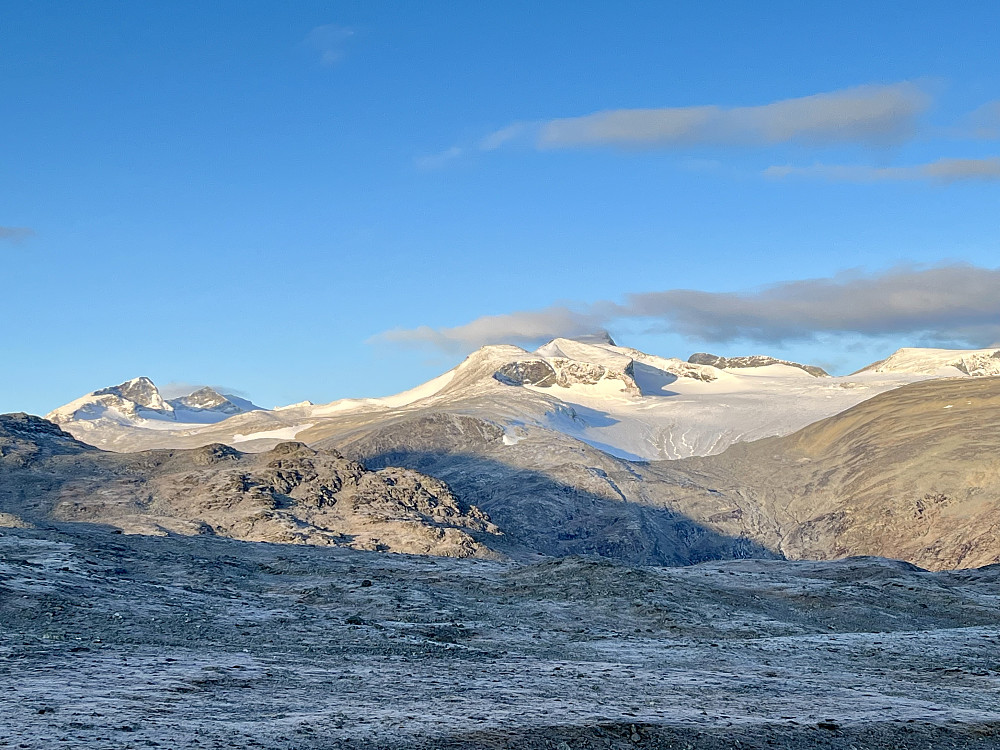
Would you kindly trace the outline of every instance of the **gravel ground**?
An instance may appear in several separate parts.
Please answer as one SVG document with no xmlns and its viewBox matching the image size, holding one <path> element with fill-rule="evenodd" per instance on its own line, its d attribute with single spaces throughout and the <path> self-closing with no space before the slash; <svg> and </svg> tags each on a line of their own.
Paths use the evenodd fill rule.
<svg viewBox="0 0 1000 750">
<path fill-rule="evenodd" d="M 747 560 L 674 568 L 636 568 L 595 559 L 570 558 L 523 564 L 410 556 L 232 541 L 213 537 L 128 537 L 99 527 L 69 525 L 39 529 L 2 529 L 0 550 L 0 748 L 553 748 L 1000 748 L 1000 567 L 932 574 L 902 563 L 869 558 L 822 563 Z"/>
</svg>

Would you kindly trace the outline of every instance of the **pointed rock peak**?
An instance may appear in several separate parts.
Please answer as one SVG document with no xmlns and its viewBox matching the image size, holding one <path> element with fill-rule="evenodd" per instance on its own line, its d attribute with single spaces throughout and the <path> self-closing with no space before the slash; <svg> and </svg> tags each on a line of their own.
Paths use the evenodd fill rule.
<svg viewBox="0 0 1000 750">
<path fill-rule="evenodd" d="M 171 408 L 162 398 L 155 384 L 148 377 L 137 377 L 118 385 L 96 391 L 91 395 L 98 396 L 110 395 L 116 396 L 146 408 L 157 410 L 167 410 Z"/>
<path fill-rule="evenodd" d="M 213 408 L 229 402 L 227 398 L 214 389 L 206 386 L 199 389 L 188 395 L 174 400 L 190 408 Z"/>
<path fill-rule="evenodd" d="M 232 415 L 256 410 L 260 408 L 248 400 L 233 395 L 225 394 L 210 386 L 204 386 L 187 395 L 172 399 L 167 402 L 177 409 L 185 409 L 206 412 L 215 412 L 227 415 Z"/>
</svg>

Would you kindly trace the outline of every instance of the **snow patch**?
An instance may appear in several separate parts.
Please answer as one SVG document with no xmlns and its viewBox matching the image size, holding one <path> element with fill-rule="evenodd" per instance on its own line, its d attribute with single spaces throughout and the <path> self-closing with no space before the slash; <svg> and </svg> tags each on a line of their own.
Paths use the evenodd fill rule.
<svg viewBox="0 0 1000 750">
<path fill-rule="evenodd" d="M 231 443 L 241 443 L 256 440 L 292 440 L 301 432 L 314 426 L 313 423 L 304 424 L 252 433 L 246 435 L 238 433 L 229 438 Z"/>
</svg>

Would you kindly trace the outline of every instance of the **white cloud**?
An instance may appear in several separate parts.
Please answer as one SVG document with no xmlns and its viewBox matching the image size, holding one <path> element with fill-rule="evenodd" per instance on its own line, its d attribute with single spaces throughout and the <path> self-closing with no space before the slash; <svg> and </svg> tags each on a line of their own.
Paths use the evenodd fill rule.
<svg viewBox="0 0 1000 750">
<path fill-rule="evenodd" d="M 526 344 L 554 337 L 549 335 L 553 330 L 564 336 L 577 336 L 591 333 L 600 326 L 599 316 L 593 313 L 580 313 L 564 307 L 551 307 L 536 311 L 524 311 L 507 314 L 480 317 L 464 325 L 439 329 L 423 326 L 413 329 L 394 329 L 375 336 L 374 341 L 433 347 L 447 351 L 470 351 L 486 344 L 501 343 Z"/>
<path fill-rule="evenodd" d="M 868 85 L 748 107 L 707 106 L 606 110 L 579 117 L 556 119 L 543 123 L 538 132 L 538 145 L 543 148 L 565 148 L 601 145 L 650 148 L 672 148 L 710 145 L 721 146 L 765 146 L 794 142 L 818 145 L 853 143 L 880 145 L 897 143 L 911 137 L 918 118 L 930 105 L 930 99 L 916 83 L 905 82 L 889 85 Z"/>
</svg>

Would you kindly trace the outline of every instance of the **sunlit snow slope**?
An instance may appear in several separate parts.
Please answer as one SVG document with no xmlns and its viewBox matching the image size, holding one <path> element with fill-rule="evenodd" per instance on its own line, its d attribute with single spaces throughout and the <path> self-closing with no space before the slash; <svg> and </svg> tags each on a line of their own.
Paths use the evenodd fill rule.
<svg viewBox="0 0 1000 750">
<path fill-rule="evenodd" d="M 141 378 L 95 392 L 52 412 L 48 417 L 80 439 L 103 448 L 122 451 L 164 447 L 189 447 L 214 442 L 236 445 L 242 450 L 265 450 L 284 440 L 314 441 L 345 436 L 372 425 L 410 417 L 417 413 L 446 412 L 477 417 L 503 428 L 507 444 L 515 444 L 531 431 L 578 439 L 618 457 L 635 460 L 670 459 L 719 453 L 734 442 L 787 434 L 846 409 L 877 394 L 917 380 L 1000 374 L 1000 350 L 903 349 L 851 376 L 829 377 L 821 369 L 761 356 L 722 358 L 707 354 L 693 355 L 689 361 L 652 355 L 608 341 L 556 339 L 533 352 L 507 345 L 485 347 L 445 374 L 404 393 L 384 398 L 348 399 L 317 405 L 307 401 L 267 411 L 242 400 L 205 389 L 180 399 L 164 400 L 149 379 Z"/>
</svg>

